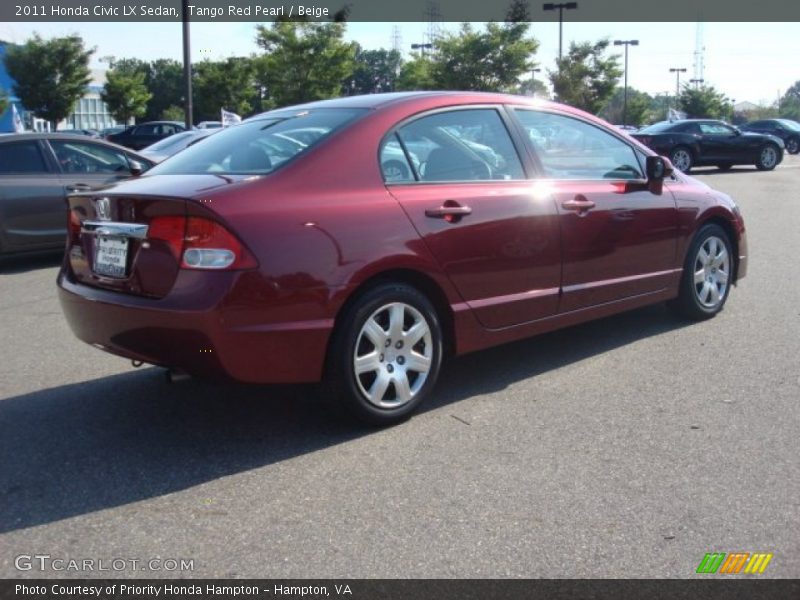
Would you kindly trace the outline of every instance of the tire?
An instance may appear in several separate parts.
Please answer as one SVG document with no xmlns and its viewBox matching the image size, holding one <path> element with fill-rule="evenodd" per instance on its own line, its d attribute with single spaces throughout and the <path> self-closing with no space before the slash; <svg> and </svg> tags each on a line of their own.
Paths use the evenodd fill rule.
<svg viewBox="0 0 800 600">
<path fill-rule="evenodd" d="M 758 157 L 755 164 L 758 170 L 766 171 L 773 170 L 777 165 L 779 161 L 778 159 L 780 152 L 777 146 L 773 144 L 765 144 L 759 151 Z"/>
<path fill-rule="evenodd" d="M 704 320 L 713 317 L 723 309 L 729 293 L 733 277 L 734 260 L 733 249 L 729 236 L 721 226 L 714 224 L 706 224 L 697 232 L 688 251 L 681 278 L 679 297 L 668 303 L 671 308 L 681 315 L 694 320 Z"/>
<path fill-rule="evenodd" d="M 794 155 L 800 152 L 800 138 L 796 137 L 792 137 L 786 140 L 785 145 L 787 153 Z"/>
<path fill-rule="evenodd" d="M 410 175 L 407 167 L 398 161 L 394 160 L 390 160 L 382 164 L 382 168 L 384 176 L 387 182 L 398 181 L 406 181 L 410 179 Z"/>
<path fill-rule="evenodd" d="M 672 150 L 669 157 L 674 167 L 684 173 L 689 173 L 694 163 L 694 157 L 691 149 L 685 146 L 678 146 Z"/>
<path fill-rule="evenodd" d="M 733 165 L 732 163 L 721 163 L 717 165 L 718 170 L 727 171 L 731 169 Z"/>
<path fill-rule="evenodd" d="M 430 394 L 435 385 L 440 371 L 442 356 L 442 330 L 435 308 L 423 294 L 409 285 L 398 283 L 384 283 L 368 290 L 349 308 L 337 328 L 331 348 L 326 375 L 326 387 L 346 409 L 359 419 L 369 424 L 383 426 L 395 424 L 407 419 Z M 413 330 L 413 339 L 408 337 Z"/>
</svg>

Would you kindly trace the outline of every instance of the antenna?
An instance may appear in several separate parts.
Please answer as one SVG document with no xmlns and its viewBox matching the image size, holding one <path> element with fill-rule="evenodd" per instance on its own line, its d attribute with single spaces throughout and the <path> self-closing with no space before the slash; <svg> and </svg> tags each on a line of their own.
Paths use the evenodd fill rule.
<svg viewBox="0 0 800 600">
<path fill-rule="evenodd" d="M 425 37 L 426 37 L 425 42 L 429 44 L 434 44 L 437 39 L 441 36 L 441 31 L 443 19 L 441 11 L 438 3 L 431 0 L 428 0 L 424 14 L 425 19 L 429 25 Z"/>
</svg>

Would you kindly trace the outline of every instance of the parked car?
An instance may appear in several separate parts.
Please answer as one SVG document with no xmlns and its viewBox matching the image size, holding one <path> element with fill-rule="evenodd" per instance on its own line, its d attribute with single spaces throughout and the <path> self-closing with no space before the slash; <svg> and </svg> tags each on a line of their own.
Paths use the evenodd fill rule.
<svg viewBox="0 0 800 600">
<path fill-rule="evenodd" d="M 124 126 L 115 126 L 109 127 L 101 130 L 100 135 L 103 139 L 107 139 L 110 135 L 114 134 L 119 133 L 125 130 L 127 128 Z"/>
<path fill-rule="evenodd" d="M 0 255 L 64 248 L 67 228 L 67 214 L 65 199 L 70 193 L 95 189 L 146 170 L 155 164 L 148 159 L 119 146 L 85 136 L 56 133 L 22 133 L 0 137 Z"/>
<path fill-rule="evenodd" d="M 171 121 L 152 121 L 129 127 L 118 133 L 108 135 L 106 139 L 111 142 L 125 146 L 132 149 L 137 150 L 147 147 L 160 140 L 180 132 L 187 131 L 183 123 Z"/>
<path fill-rule="evenodd" d="M 213 129 L 222 128 L 223 126 L 222 121 L 203 121 L 197 124 L 197 129 Z"/>
<path fill-rule="evenodd" d="M 161 162 L 170 156 L 184 149 L 188 146 L 205 138 L 220 130 L 211 128 L 213 129 L 200 129 L 181 132 L 159 141 L 141 150 L 141 154 L 156 163 Z"/>
<path fill-rule="evenodd" d="M 631 135 L 660 154 L 669 157 L 674 166 L 686 174 L 695 166 L 715 166 L 723 170 L 730 169 L 734 165 L 753 164 L 760 170 L 772 170 L 783 160 L 784 142 L 776 136 L 741 131 L 735 127 L 718 120 L 689 119 L 677 121 L 664 121 L 646 127 Z"/>
<path fill-rule="evenodd" d="M 790 154 L 797 154 L 800 150 L 800 123 L 789 119 L 765 119 L 763 120 L 751 122 L 741 126 L 741 130 L 772 135 L 781 138 L 785 145 L 786 151 Z"/>
<path fill-rule="evenodd" d="M 369 423 L 389 424 L 407 417 L 432 394 L 444 355 L 469 352 L 664 300 L 691 319 L 708 319 L 723 309 L 732 286 L 746 274 L 747 247 L 743 217 L 730 197 L 671 169 L 670 162 L 601 120 L 571 107 L 502 94 L 426 92 L 355 96 L 279 109 L 226 129 L 168 159 L 144 175 L 103 190 L 69 196 L 70 232 L 67 255 L 58 278 L 60 303 L 76 337 L 111 353 L 193 375 L 256 383 L 325 381 L 328 392 Z M 557 132 L 549 148 L 535 148 L 528 130 Z M 469 133 L 470 142 L 490 148 L 500 161 L 489 160 L 457 136 Z M 430 149 L 423 162 L 410 156 L 406 139 Z M 323 130 L 308 146 L 296 141 L 295 131 Z M 404 167 L 386 172 L 387 155 Z"/>
<path fill-rule="evenodd" d="M 97 138 L 101 137 L 99 131 L 92 129 L 64 129 L 59 131 L 56 133 L 68 134 L 83 135 L 92 138 Z"/>
</svg>

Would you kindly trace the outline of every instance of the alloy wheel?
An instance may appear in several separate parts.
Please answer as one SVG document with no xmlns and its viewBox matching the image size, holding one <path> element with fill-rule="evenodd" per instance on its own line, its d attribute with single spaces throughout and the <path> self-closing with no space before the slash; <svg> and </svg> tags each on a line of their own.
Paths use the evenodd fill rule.
<svg viewBox="0 0 800 600">
<path fill-rule="evenodd" d="M 777 153 L 774 147 L 770 146 L 767 146 L 761 150 L 761 163 L 765 169 L 769 169 L 775 166 L 777 162 Z"/>
<path fill-rule="evenodd" d="M 697 253 L 694 265 L 694 286 L 697 299 L 702 306 L 709 309 L 714 309 L 724 301 L 730 277 L 730 259 L 727 248 L 723 240 L 715 236 L 709 236 L 701 245 Z"/>
<path fill-rule="evenodd" d="M 672 155 L 671 161 L 676 168 L 685 173 L 689 168 L 690 170 L 692 160 L 690 154 L 687 150 L 681 149 L 677 149 Z"/>
</svg>

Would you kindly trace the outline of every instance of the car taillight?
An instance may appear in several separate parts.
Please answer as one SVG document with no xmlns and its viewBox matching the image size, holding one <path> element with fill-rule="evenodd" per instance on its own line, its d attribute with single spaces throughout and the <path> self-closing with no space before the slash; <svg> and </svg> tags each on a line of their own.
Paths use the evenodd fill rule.
<svg viewBox="0 0 800 600">
<path fill-rule="evenodd" d="M 221 270 L 246 269 L 258 267 L 257 262 L 250 252 L 242 245 L 240 241 L 223 226 L 215 221 L 201 217 L 161 216 L 153 219 L 149 225 L 148 238 L 162 240 L 167 243 L 176 259 L 180 261 L 181 268 Z"/>
</svg>

